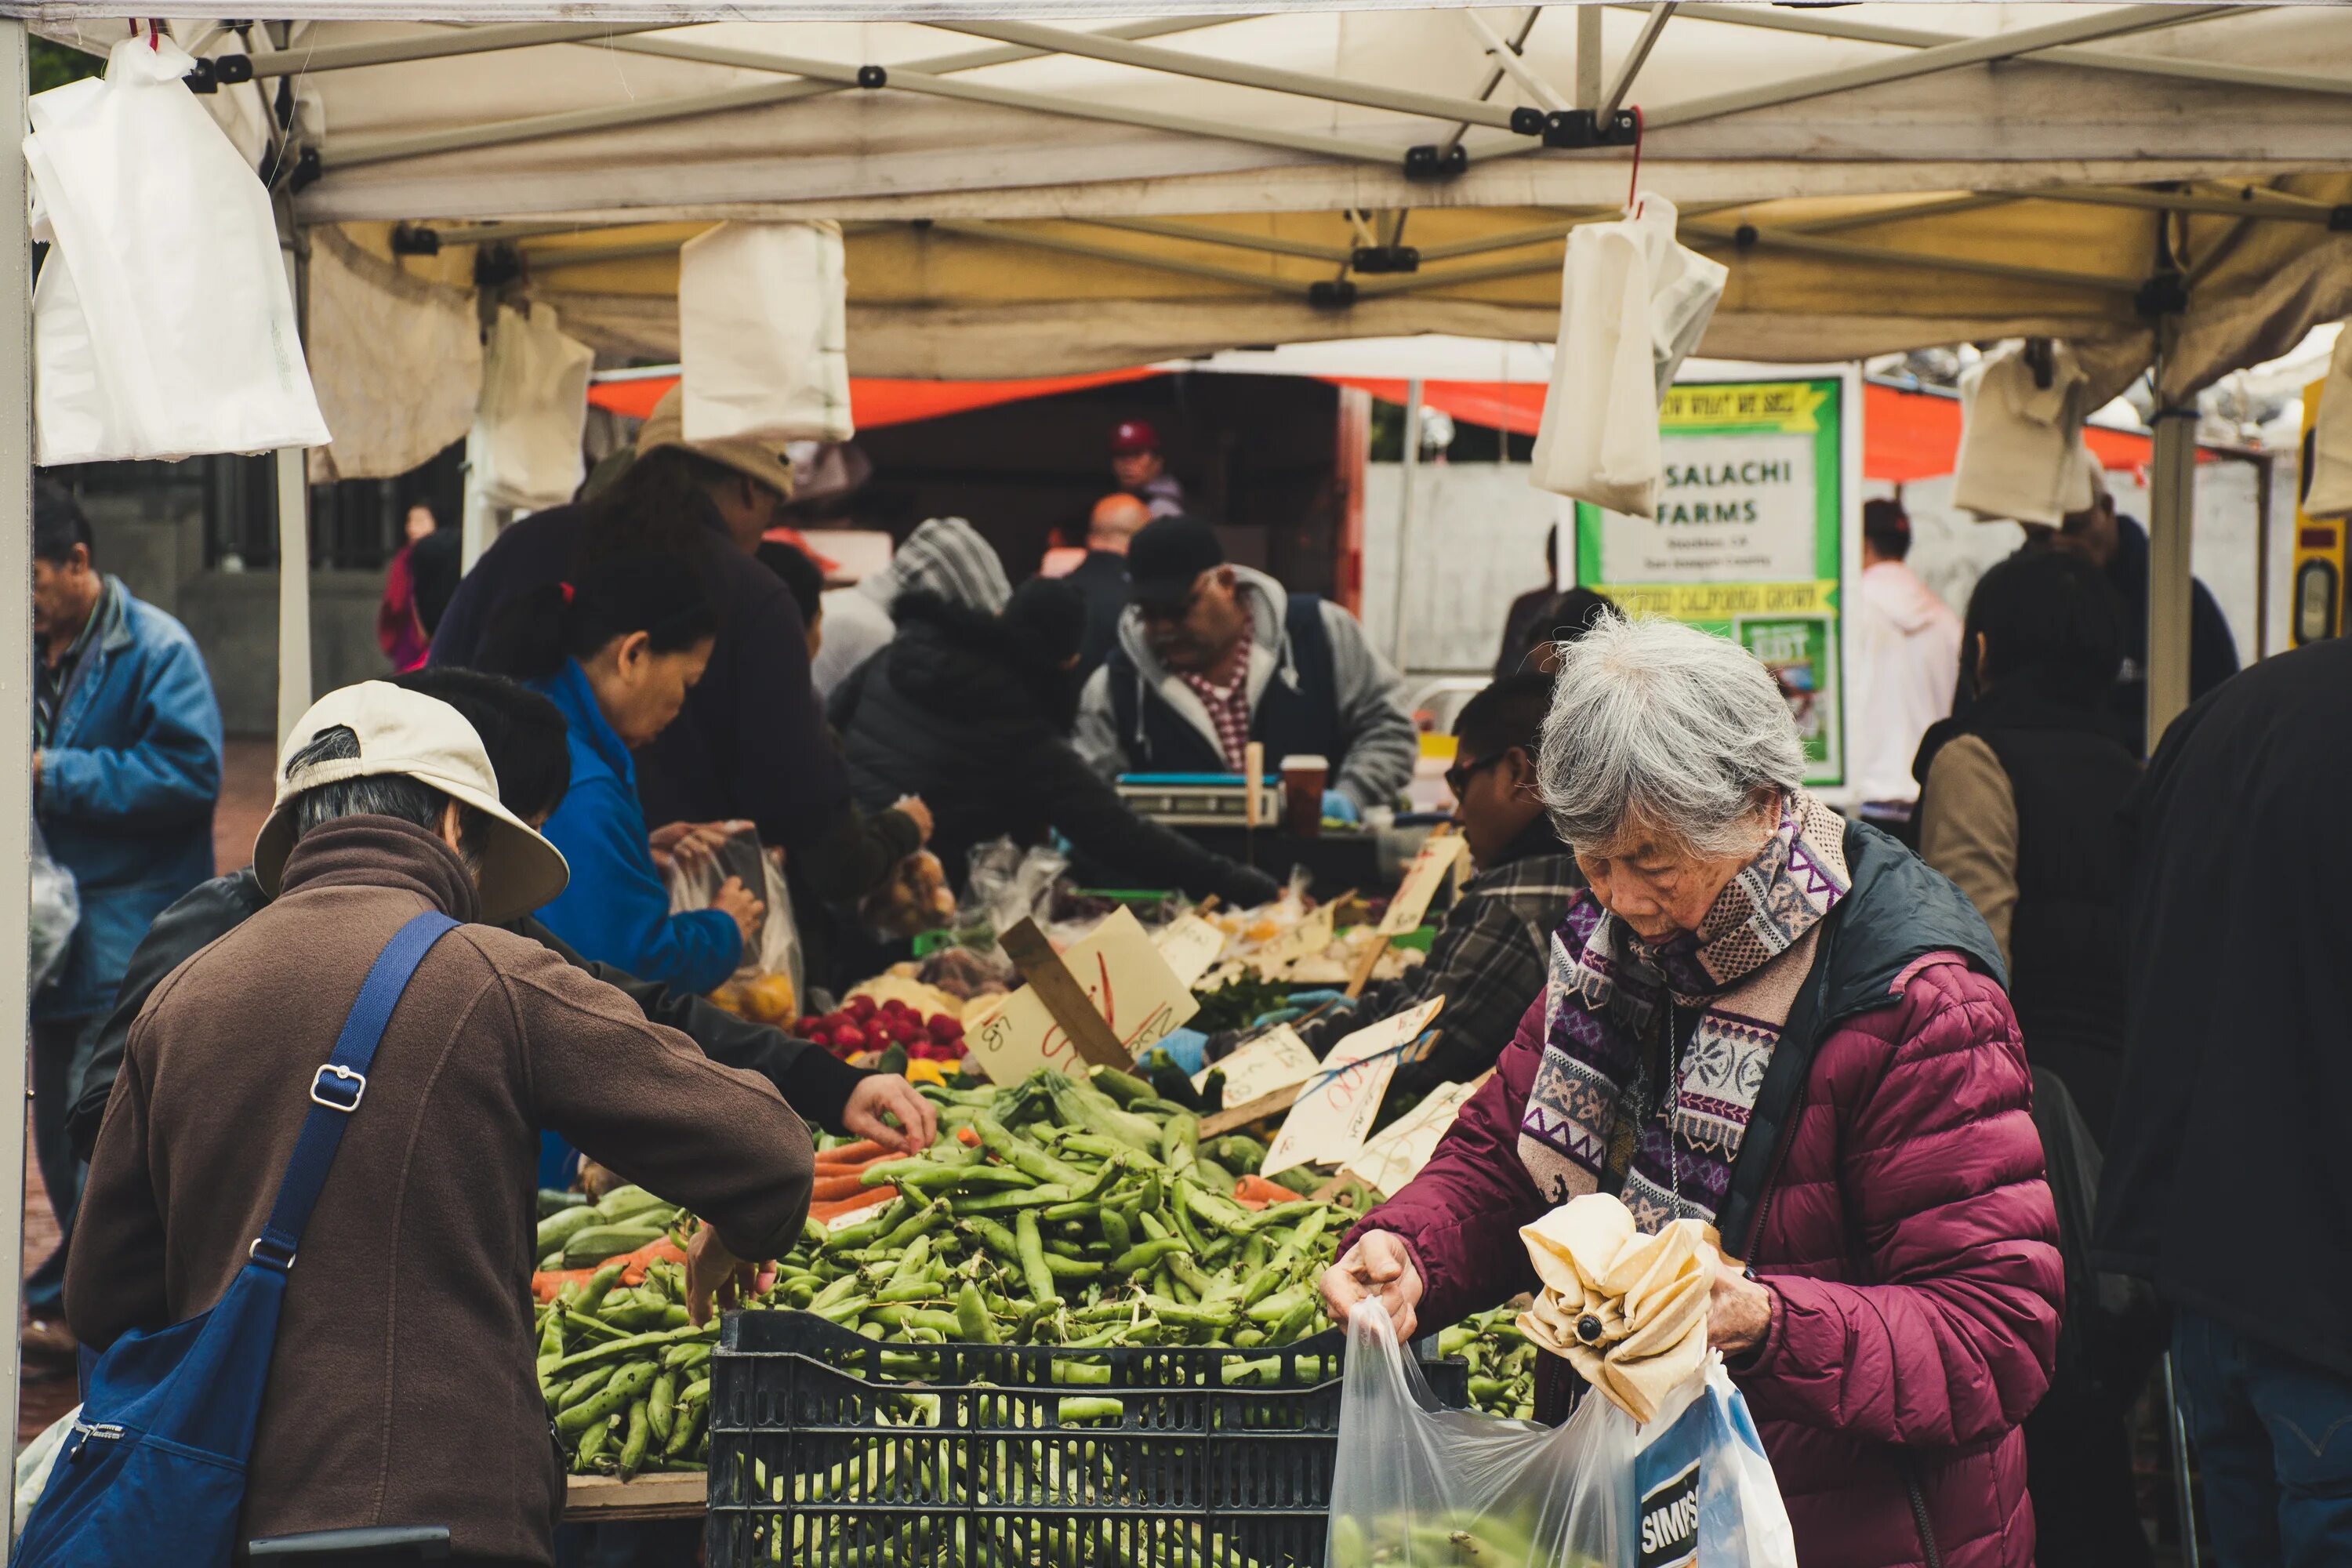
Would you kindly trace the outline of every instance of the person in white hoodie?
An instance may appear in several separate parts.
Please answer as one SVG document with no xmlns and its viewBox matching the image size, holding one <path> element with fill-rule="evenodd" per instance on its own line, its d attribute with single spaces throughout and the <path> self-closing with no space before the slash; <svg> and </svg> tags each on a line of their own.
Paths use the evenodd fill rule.
<svg viewBox="0 0 2352 1568">
<path fill-rule="evenodd" d="M 1899 829 L 1908 827 L 1919 795 L 1911 763 L 1928 727 L 1950 715 L 1962 637 L 1961 621 L 1906 563 L 1913 539 L 1910 521 L 1898 500 L 1872 500 L 1864 508 L 1863 562 L 1853 675 L 1858 704 L 1853 732 L 1853 775 L 1865 818 Z"/>
</svg>

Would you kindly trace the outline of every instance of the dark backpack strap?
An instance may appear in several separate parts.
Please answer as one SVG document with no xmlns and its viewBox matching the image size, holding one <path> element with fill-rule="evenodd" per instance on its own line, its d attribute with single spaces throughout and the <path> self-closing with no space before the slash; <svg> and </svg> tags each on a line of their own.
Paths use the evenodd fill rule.
<svg viewBox="0 0 2352 1568">
<path fill-rule="evenodd" d="M 391 1016 L 412 976 L 430 948 L 458 922 L 436 910 L 415 916 L 389 941 L 369 971 L 327 1062 L 315 1070 L 309 1090 L 313 1104 L 298 1138 L 264 1231 L 248 1250 L 252 1261 L 282 1273 L 289 1269 L 351 1117 L 365 1094 L 368 1070 Z"/>
</svg>

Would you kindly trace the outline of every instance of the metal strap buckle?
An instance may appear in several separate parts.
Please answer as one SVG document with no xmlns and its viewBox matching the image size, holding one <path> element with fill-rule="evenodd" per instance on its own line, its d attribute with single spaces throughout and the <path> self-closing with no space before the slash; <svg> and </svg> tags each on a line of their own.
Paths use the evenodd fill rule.
<svg viewBox="0 0 2352 1568">
<path fill-rule="evenodd" d="M 330 1063 L 320 1067 L 315 1075 L 309 1097 L 317 1104 L 347 1115 L 356 1110 L 363 1096 L 368 1081 L 365 1075 L 337 1064 Z M 339 1081 L 331 1086 L 328 1081 L 331 1077 Z M 347 1088 L 348 1100 L 341 1098 Z"/>
<path fill-rule="evenodd" d="M 298 1254 L 290 1248 L 283 1248 L 273 1243 L 265 1236 L 257 1238 L 249 1245 L 248 1257 L 253 1262 L 276 1268 L 281 1272 L 289 1271 Z M 262 1256 L 265 1246 L 269 1247 L 271 1256 Z"/>
</svg>

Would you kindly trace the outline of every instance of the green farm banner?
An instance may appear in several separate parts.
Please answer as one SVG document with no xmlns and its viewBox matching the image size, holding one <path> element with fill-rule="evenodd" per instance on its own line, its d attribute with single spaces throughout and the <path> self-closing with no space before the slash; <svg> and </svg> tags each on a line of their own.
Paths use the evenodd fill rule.
<svg viewBox="0 0 2352 1568">
<path fill-rule="evenodd" d="M 1805 741 L 1809 784 L 1832 787 L 1844 783 L 1842 609 L 1844 572 L 1845 443 L 1859 437 L 1847 425 L 1860 414 L 1843 379 L 1829 377 L 1783 381 L 1683 384 L 1671 388 L 1661 412 L 1665 479 L 1655 520 L 1631 518 L 1579 502 L 1576 510 L 1576 580 L 1612 597 L 1629 613 L 1666 616 L 1738 640 L 1774 670 Z"/>
</svg>

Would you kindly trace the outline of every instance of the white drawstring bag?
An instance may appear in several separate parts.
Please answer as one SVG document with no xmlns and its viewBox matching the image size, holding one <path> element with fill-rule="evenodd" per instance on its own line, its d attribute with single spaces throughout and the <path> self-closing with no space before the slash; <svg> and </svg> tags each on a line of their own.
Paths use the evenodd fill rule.
<svg viewBox="0 0 2352 1568">
<path fill-rule="evenodd" d="M 483 358 L 481 394 L 467 445 L 469 501 L 478 495 L 485 508 L 530 511 L 566 503 L 585 476 L 583 438 L 593 350 L 562 334 L 553 309 L 534 303 L 527 314 L 500 307 Z"/>
<path fill-rule="evenodd" d="M 2352 517 L 2352 323 L 2337 337 L 2325 381 L 2305 459 L 2309 467 L 2309 479 L 2302 510 L 2315 520 Z"/>
<path fill-rule="evenodd" d="M 2049 385 L 2041 385 L 2023 342 L 2011 341 L 1962 372 L 1958 382 L 1963 425 L 1955 460 L 1952 503 L 1983 520 L 2007 520 L 2051 526 L 2093 504 L 2095 467 L 2083 447 L 2081 434 L 2086 414 L 2088 375 L 2066 343 L 2052 343 L 2046 368 Z"/>
<path fill-rule="evenodd" d="M 845 265 L 841 227 L 833 221 L 767 223 L 726 222 L 688 242 L 681 248 L 678 296 L 683 435 L 688 442 L 740 437 L 777 443 L 797 440 L 843 443 L 854 436 L 846 357 Z"/>
<path fill-rule="evenodd" d="M 1676 209 L 1665 198 L 1644 193 L 1633 216 L 1612 223 L 1582 225 L 1570 230 L 1563 269 L 1560 327 L 1542 419 L 1532 455 L 1531 479 L 1537 487 L 1627 515 L 1653 518 L 1663 477 L 1663 454 L 1658 429 L 1659 407 L 1682 362 L 1697 344 L 1728 279 L 1727 268 L 1675 242 Z"/>
<path fill-rule="evenodd" d="M 140 36 L 115 45 L 103 79 L 84 79 L 34 96 L 24 149 L 34 188 L 33 237 L 52 242 L 34 293 L 35 461 L 40 466 L 315 447 L 330 440 L 305 363 L 269 195 L 233 143 L 181 82 L 194 61 L 168 37 Z"/>
</svg>

